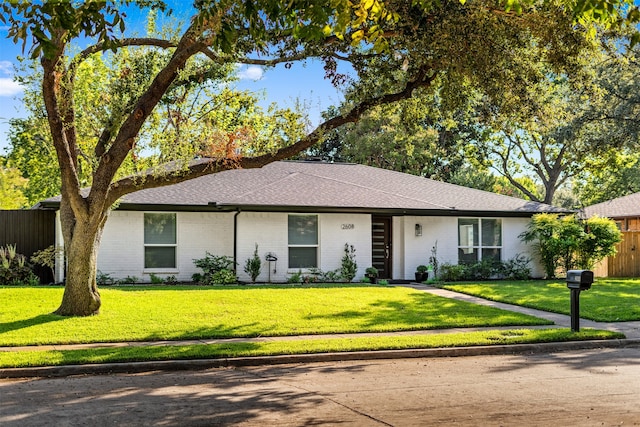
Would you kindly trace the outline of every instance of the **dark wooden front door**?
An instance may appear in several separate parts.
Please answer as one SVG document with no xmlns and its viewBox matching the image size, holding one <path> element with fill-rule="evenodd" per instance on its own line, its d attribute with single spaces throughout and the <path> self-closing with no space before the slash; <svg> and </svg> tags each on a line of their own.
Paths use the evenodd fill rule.
<svg viewBox="0 0 640 427">
<path fill-rule="evenodd" d="M 392 277 L 392 259 L 391 236 L 392 217 L 382 217 L 372 216 L 372 266 L 378 269 L 378 278 L 391 279 Z"/>
</svg>

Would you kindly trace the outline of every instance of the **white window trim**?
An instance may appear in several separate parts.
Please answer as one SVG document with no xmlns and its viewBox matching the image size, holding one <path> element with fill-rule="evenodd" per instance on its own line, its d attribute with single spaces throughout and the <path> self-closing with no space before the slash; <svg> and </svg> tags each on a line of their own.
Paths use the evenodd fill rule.
<svg viewBox="0 0 640 427">
<path fill-rule="evenodd" d="M 144 226 L 144 216 L 147 214 L 175 214 L 176 243 L 172 244 L 149 244 L 144 241 L 144 234 L 143 237 L 143 255 L 142 259 L 143 269 L 143 274 L 159 273 L 164 274 L 179 274 L 178 261 L 179 258 L 178 253 L 179 232 L 178 213 L 170 211 L 149 211 L 147 212 L 143 212 L 143 228 Z M 175 247 L 175 267 L 167 268 L 149 268 L 145 267 L 145 249 L 148 247 Z"/>
<path fill-rule="evenodd" d="M 311 270 L 320 268 L 320 214 L 287 214 L 287 273 L 295 273 L 299 271 L 306 272 L 310 272 Z M 316 216 L 317 240 L 316 244 L 301 245 L 297 244 L 289 244 L 288 231 L 288 221 L 291 216 Z M 289 248 L 305 248 L 310 247 L 316 248 L 316 267 L 304 267 L 306 268 L 291 267 L 288 265 L 289 259 Z"/>
<path fill-rule="evenodd" d="M 459 217 L 457 222 L 457 226 L 458 250 L 463 249 L 472 249 L 478 253 L 478 262 L 482 261 L 482 249 L 501 249 L 500 255 L 501 261 L 503 256 L 504 241 L 503 230 L 503 218 L 492 218 L 470 217 Z M 498 246 L 495 245 L 487 246 L 482 245 L 482 220 L 496 220 L 500 221 L 500 236 L 501 244 Z M 478 245 L 460 246 L 460 220 L 478 220 Z M 471 238 L 472 243 L 474 238 Z M 458 263 L 460 260 L 458 258 Z"/>
</svg>

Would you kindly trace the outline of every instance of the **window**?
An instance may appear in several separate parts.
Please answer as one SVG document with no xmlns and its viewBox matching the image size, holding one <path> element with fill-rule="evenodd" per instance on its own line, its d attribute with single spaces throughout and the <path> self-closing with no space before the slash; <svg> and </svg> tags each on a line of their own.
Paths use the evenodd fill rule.
<svg viewBox="0 0 640 427">
<path fill-rule="evenodd" d="M 316 268 L 318 265 L 317 257 L 318 245 L 318 232 L 317 215 L 289 215 L 288 220 L 288 234 L 289 258 L 288 267 L 297 269 L 308 268 Z"/>
<path fill-rule="evenodd" d="M 144 269 L 176 269 L 176 213 L 144 213 Z"/>
<path fill-rule="evenodd" d="M 458 220 L 458 231 L 459 263 L 464 264 L 470 264 L 484 260 L 501 260 L 502 238 L 500 219 L 472 219 L 462 218 Z"/>
</svg>

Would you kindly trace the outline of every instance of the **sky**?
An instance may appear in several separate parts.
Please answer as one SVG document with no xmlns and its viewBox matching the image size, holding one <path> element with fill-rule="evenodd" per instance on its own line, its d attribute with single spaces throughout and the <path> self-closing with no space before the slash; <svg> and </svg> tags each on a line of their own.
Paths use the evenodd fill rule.
<svg viewBox="0 0 640 427">
<path fill-rule="evenodd" d="M 310 62 L 305 65 L 297 64 L 288 69 L 282 66 L 266 70 L 257 66 L 243 66 L 238 68 L 238 88 L 262 93 L 266 99 L 261 103 L 265 106 L 275 101 L 280 107 L 293 107 L 298 99 L 303 105 L 308 106 L 308 114 L 312 124 L 319 124 L 320 113 L 332 105 L 337 105 L 343 98 L 339 90 L 333 87 L 330 82 L 324 79 L 324 70 L 319 62 Z M 21 45 L 16 45 L 7 37 L 8 27 L 0 25 L 0 155 L 6 154 L 8 143 L 9 119 L 24 117 L 26 113 L 22 107 L 22 89 L 13 79 L 17 57 L 23 55 Z M 128 11 L 126 35 L 130 30 L 143 32 L 147 15 L 136 11 Z M 190 16 L 189 11 L 184 9 L 184 3 L 180 0 L 168 0 L 169 6 L 174 9 L 174 16 Z"/>
</svg>

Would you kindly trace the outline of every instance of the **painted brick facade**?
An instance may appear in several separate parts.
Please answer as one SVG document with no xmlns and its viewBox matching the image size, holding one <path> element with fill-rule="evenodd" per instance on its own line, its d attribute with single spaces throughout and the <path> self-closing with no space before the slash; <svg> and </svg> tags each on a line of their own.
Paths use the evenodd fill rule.
<svg viewBox="0 0 640 427">
<path fill-rule="evenodd" d="M 193 260 L 204 257 L 207 251 L 215 255 L 233 255 L 233 213 L 185 212 L 177 212 L 176 217 L 177 240 L 176 257 L 176 269 L 166 270 L 144 269 L 144 212 L 136 211 L 114 211 L 110 215 L 105 227 L 98 256 L 98 269 L 116 279 L 132 276 L 148 282 L 152 273 L 160 277 L 172 275 L 181 281 L 190 281 L 192 274 L 200 271 L 193 265 Z"/>
<path fill-rule="evenodd" d="M 298 269 L 288 269 L 288 213 L 267 213 L 241 212 L 238 217 L 238 245 L 237 249 L 238 271 L 238 276 L 241 281 L 250 281 L 250 277 L 244 272 L 244 265 L 247 259 L 253 256 L 255 244 L 258 244 L 258 252 L 262 261 L 262 269 L 257 281 L 267 282 L 269 278 L 274 282 L 285 282 L 291 273 L 296 273 Z M 371 264 L 371 226 L 370 215 L 354 214 L 318 214 L 319 249 L 318 260 L 320 269 L 324 271 L 334 270 L 340 268 L 345 243 L 353 244 L 356 249 L 356 260 L 359 270 L 356 279 L 363 277 L 365 268 Z M 271 272 L 269 275 L 269 265 L 265 260 L 266 253 L 271 253 L 277 256 L 278 261 L 271 264 Z"/>
</svg>

